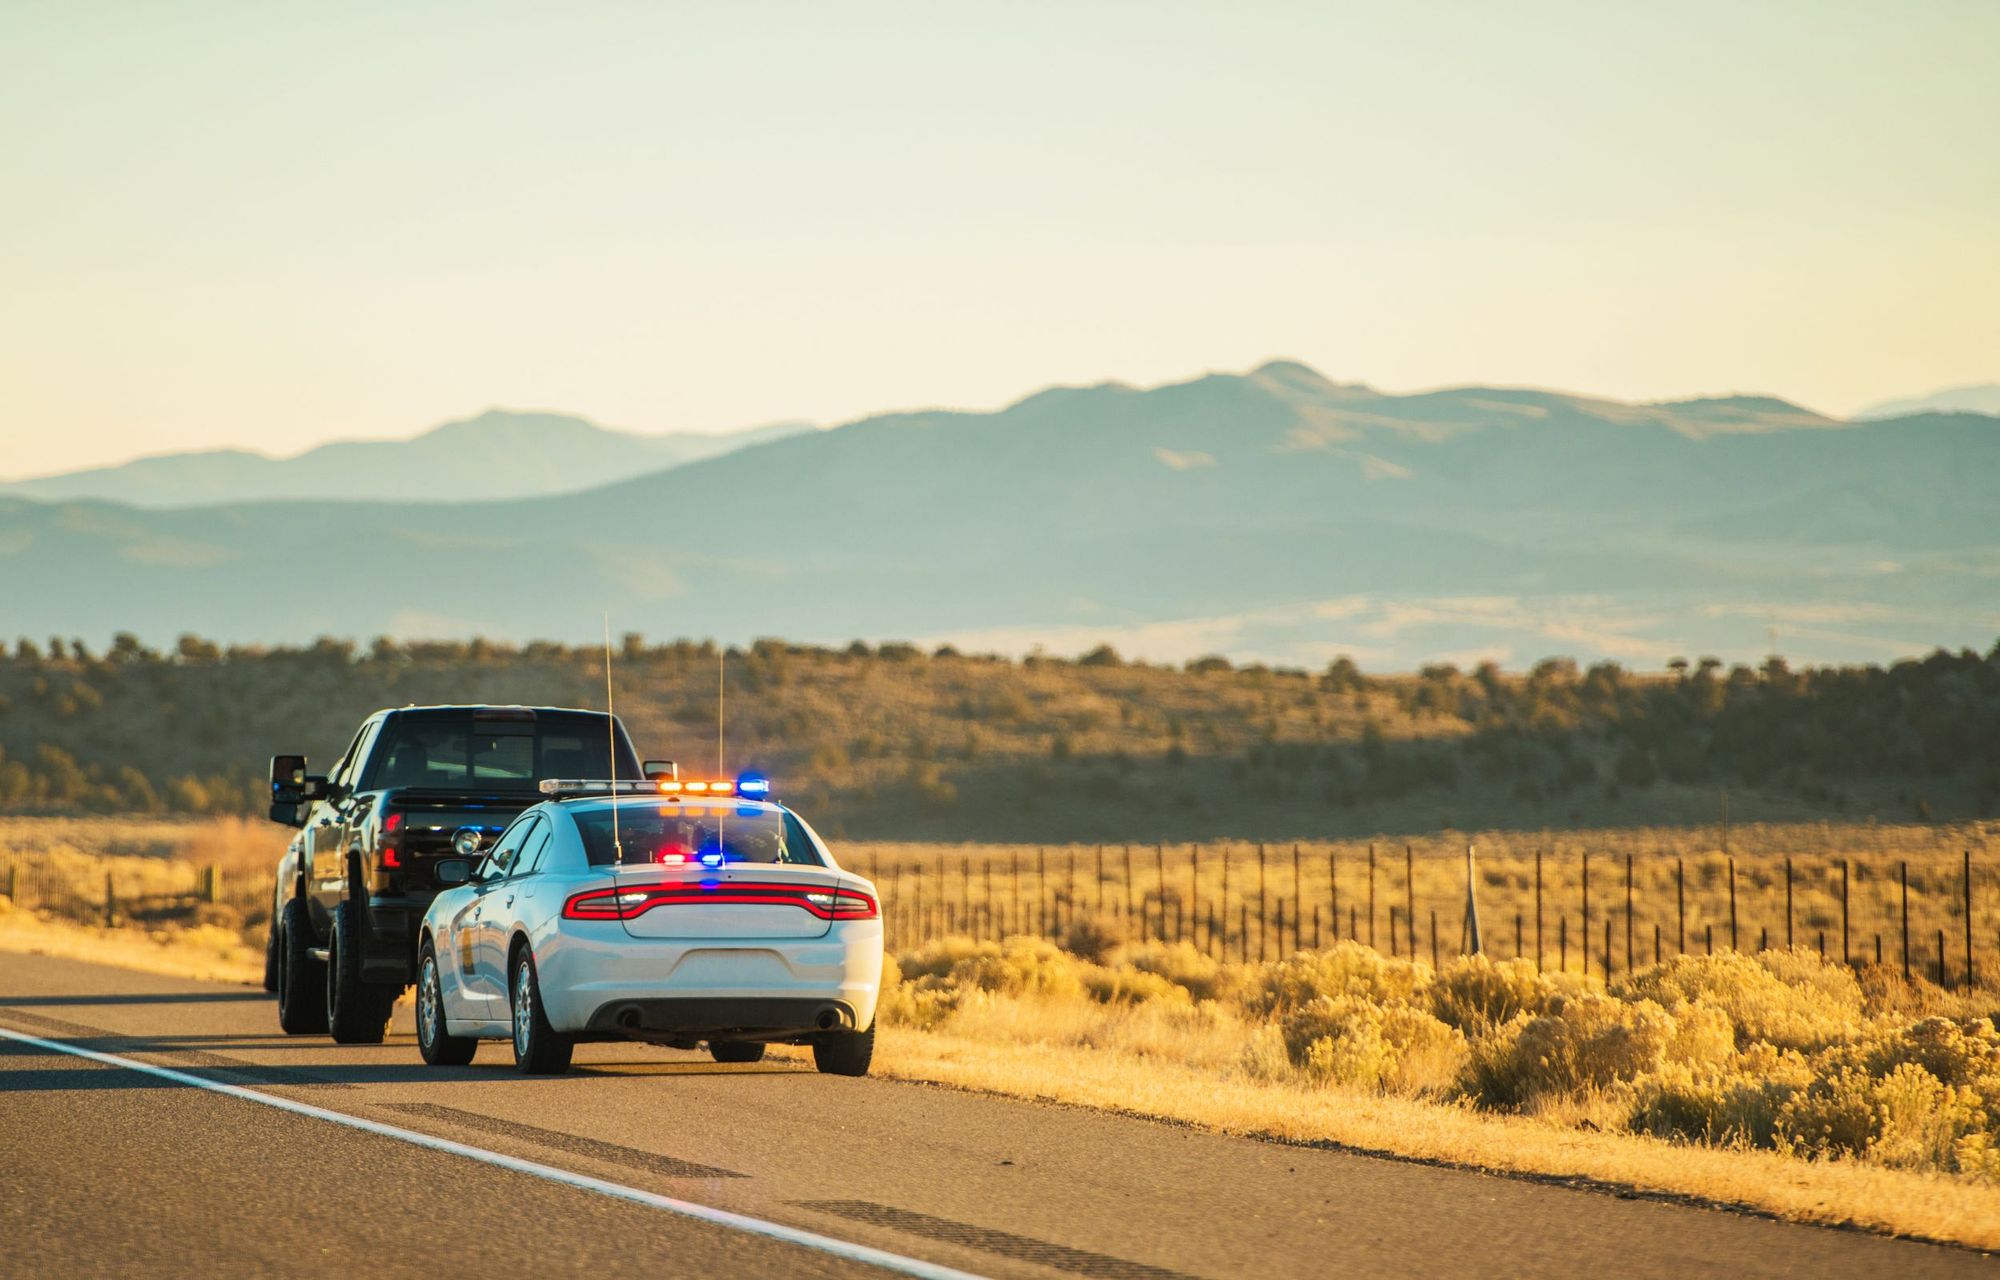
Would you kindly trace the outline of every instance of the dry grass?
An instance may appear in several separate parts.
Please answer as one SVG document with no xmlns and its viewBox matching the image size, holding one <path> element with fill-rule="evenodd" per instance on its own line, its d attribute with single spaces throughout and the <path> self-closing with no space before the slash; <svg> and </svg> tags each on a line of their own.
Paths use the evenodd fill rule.
<svg viewBox="0 0 2000 1280">
<path fill-rule="evenodd" d="M 1394 1097 L 1331 1091 L 1316 1092 L 1243 1078 L 1221 1080 L 1207 1070 L 1117 1050 L 1077 1051 L 1072 1045 L 983 1040 L 970 1036 L 886 1027 L 878 1046 L 877 1073 L 1028 1099 L 1105 1109 L 1183 1123 L 1213 1131 L 1303 1144 L 1331 1144 L 1363 1151 L 1507 1173 L 1576 1178 L 1765 1212 L 1794 1221 L 1844 1225 L 1989 1249 L 2000 1248 L 2000 1191 L 1937 1175 L 1881 1168 L 1850 1161 L 1806 1162 L 1769 1152 L 1696 1147 L 1639 1136 L 1565 1129 L 1546 1119 L 1495 1115 Z"/>
<path fill-rule="evenodd" d="M 5 897 L 0 895 L 0 951 L 44 955 L 196 980 L 260 985 L 263 971 L 263 947 L 248 945 L 239 931 L 212 925 L 146 931 L 132 926 L 108 929 L 80 925 L 13 908 Z"/>
</svg>

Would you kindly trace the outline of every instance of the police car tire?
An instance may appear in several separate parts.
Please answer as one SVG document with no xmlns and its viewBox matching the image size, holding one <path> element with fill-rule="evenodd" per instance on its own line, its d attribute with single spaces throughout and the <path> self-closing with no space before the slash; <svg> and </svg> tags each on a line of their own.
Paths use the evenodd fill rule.
<svg viewBox="0 0 2000 1280">
<path fill-rule="evenodd" d="M 524 992 L 527 1000 L 528 1026 L 525 1046 L 517 1033 L 512 1039 L 517 1067 L 523 1074 L 552 1075 L 565 1073 L 570 1066 L 574 1044 L 572 1039 L 555 1031 L 548 1021 L 539 989 L 538 976 L 531 952 L 523 949 L 514 956 L 510 969 L 514 976 L 509 985 L 510 999 L 510 1024 L 517 1024 Z"/>
<path fill-rule="evenodd" d="M 461 1066 L 469 1064 L 474 1058 L 478 1045 L 476 1038 L 450 1035 L 445 1029 L 442 1002 L 441 981 L 437 975 L 434 951 L 428 941 L 424 945 L 419 964 L 418 984 L 417 1035 L 420 1053 L 427 1064 L 433 1066 Z M 427 1037 L 424 1013 L 426 988 L 430 989 L 431 1003 L 438 1021 L 435 1029 Z"/>
<path fill-rule="evenodd" d="M 351 898 L 336 905 L 330 938 L 326 997 L 329 1029 L 337 1044 L 382 1044 L 394 1003 L 401 993 L 401 986 L 366 982 L 361 975 L 362 954 L 360 909 Z"/>
<path fill-rule="evenodd" d="M 282 1030 L 291 1035 L 317 1034 L 327 1031 L 326 985 L 320 962 L 310 955 L 311 932 L 304 903 L 295 898 L 286 903 L 279 922 L 279 1022 Z"/>
<path fill-rule="evenodd" d="M 726 1041 L 710 1041 L 709 1048 L 712 1057 L 717 1063 L 732 1064 L 746 1064 L 760 1062 L 765 1055 L 766 1045 L 760 1042 Z"/>
<path fill-rule="evenodd" d="M 816 1067 L 820 1073 L 856 1077 L 865 1076 L 870 1068 L 875 1038 L 875 1029 L 872 1024 L 867 1030 L 859 1032 L 845 1031 L 826 1033 L 814 1041 L 812 1047 Z"/>
</svg>

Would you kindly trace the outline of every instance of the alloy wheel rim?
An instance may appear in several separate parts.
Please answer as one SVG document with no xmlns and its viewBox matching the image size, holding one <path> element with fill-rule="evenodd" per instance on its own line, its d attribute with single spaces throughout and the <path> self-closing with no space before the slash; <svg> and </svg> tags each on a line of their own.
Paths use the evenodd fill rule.
<svg viewBox="0 0 2000 1280">
<path fill-rule="evenodd" d="M 530 971 L 525 960 L 517 971 L 514 1017 L 514 1038 L 516 1051 L 523 1056 L 527 1054 L 532 1026 L 532 992 Z"/>
<path fill-rule="evenodd" d="M 418 1027 L 420 1038 L 426 1046 L 436 1041 L 436 1028 L 433 1020 L 437 1017 L 438 1000 L 436 991 L 437 977 L 434 961 L 426 959 L 419 998 L 419 1012 Z"/>
</svg>

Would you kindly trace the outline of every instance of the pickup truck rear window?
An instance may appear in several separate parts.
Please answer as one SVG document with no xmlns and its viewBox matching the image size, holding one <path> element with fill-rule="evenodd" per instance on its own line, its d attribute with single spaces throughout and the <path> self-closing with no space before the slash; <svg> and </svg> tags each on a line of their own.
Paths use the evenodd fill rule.
<svg viewBox="0 0 2000 1280">
<path fill-rule="evenodd" d="M 385 727 L 370 761 L 362 789 L 414 787 L 469 788 L 534 791 L 539 780 L 552 777 L 602 778 L 611 776 L 609 740 L 602 717 L 544 712 L 531 719 L 487 719 L 461 713 L 398 716 Z M 639 766 L 621 732 L 618 744 L 618 775 L 639 777 Z"/>
</svg>

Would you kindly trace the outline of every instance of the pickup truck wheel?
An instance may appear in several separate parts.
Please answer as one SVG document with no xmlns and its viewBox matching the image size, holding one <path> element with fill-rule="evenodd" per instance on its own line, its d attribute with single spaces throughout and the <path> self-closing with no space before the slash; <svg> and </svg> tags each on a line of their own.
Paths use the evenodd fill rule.
<svg viewBox="0 0 2000 1280">
<path fill-rule="evenodd" d="M 421 955 L 417 992 L 416 1027 L 420 1053 L 427 1064 L 433 1066 L 463 1066 L 473 1061 L 478 1041 L 471 1037 L 452 1036 L 446 1029 L 440 974 L 432 947 L 427 941 Z"/>
<path fill-rule="evenodd" d="M 334 1041 L 345 1044 L 378 1044 L 383 1041 L 395 1000 L 401 995 L 402 986 L 367 982 L 361 977 L 362 937 L 360 910 L 351 898 L 336 905 L 330 939 L 326 979 L 328 1022 Z"/>
<path fill-rule="evenodd" d="M 284 1032 L 294 1035 L 323 1033 L 327 1030 L 326 985 L 320 962 L 310 955 L 312 936 L 304 903 L 295 898 L 286 903 L 279 921 L 279 1023 Z"/>
<path fill-rule="evenodd" d="M 275 912 L 267 925 L 267 934 L 264 961 L 263 988 L 266 992 L 275 993 L 279 990 L 281 968 L 278 945 L 278 922 Z"/>
<path fill-rule="evenodd" d="M 820 1073 L 857 1077 L 866 1075 L 871 1063 L 875 1037 L 875 1028 L 872 1024 L 867 1030 L 859 1032 L 843 1031 L 826 1033 L 814 1041 L 812 1047 L 816 1067 Z"/>
<path fill-rule="evenodd" d="M 540 996 L 536 971 L 531 952 L 524 947 L 516 958 L 510 994 L 516 1067 L 525 1074 L 561 1074 L 569 1068 L 573 1050 L 573 1040 L 553 1030 L 547 1019 Z"/>
<path fill-rule="evenodd" d="M 766 1045 L 760 1042 L 749 1042 L 711 1041 L 708 1046 L 712 1057 L 717 1063 L 732 1064 L 746 1064 L 760 1062 L 765 1054 Z"/>
</svg>

